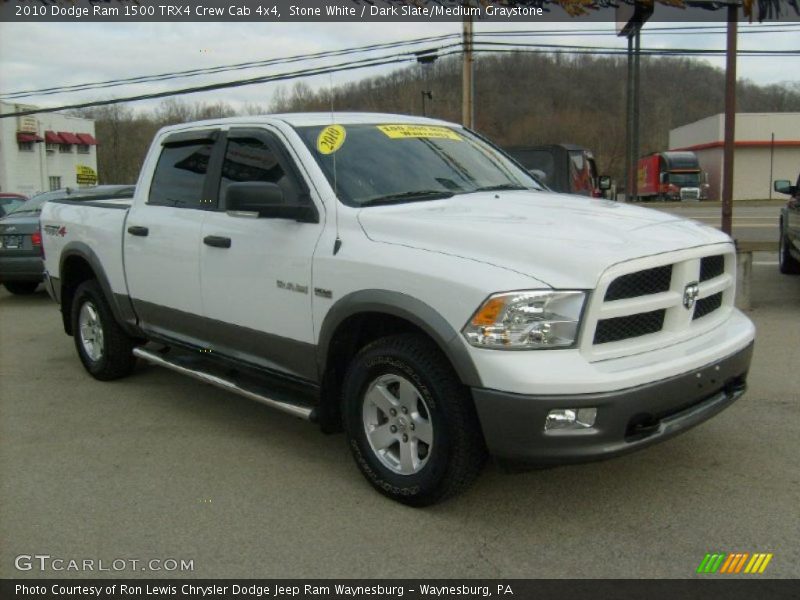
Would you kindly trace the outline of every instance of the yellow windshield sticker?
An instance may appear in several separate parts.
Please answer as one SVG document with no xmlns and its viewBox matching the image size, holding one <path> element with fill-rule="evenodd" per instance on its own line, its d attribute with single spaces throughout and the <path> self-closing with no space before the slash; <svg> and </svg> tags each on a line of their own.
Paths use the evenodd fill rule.
<svg viewBox="0 0 800 600">
<path fill-rule="evenodd" d="M 333 153 L 340 149 L 345 140 L 346 134 L 345 128 L 340 125 L 331 125 L 321 131 L 317 139 L 317 151 L 324 155 L 328 155 Z"/>
<path fill-rule="evenodd" d="M 376 127 L 389 137 L 394 139 L 411 138 L 432 138 L 447 139 L 460 141 L 463 139 L 456 132 L 446 127 L 438 126 L 416 125 L 397 125 L 380 125 Z"/>
</svg>

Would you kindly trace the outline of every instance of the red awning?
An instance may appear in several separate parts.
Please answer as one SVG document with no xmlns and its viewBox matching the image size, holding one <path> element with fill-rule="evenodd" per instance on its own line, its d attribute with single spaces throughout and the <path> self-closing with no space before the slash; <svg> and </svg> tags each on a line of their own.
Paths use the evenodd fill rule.
<svg viewBox="0 0 800 600">
<path fill-rule="evenodd" d="M 53 131 L 45 131 L 45 142 L 48 144 L 66 144 L 63 140 L 58 134 Z"/>
<path fill-rule="evenodd" d="M 83 143 L 75 134 L 67 132 L 58 132 L 58 136 L 62 139 L 64 144 L 73 144 L 82 145 Z"/>
<path fill-rule="evenodd" d="M 76 136 L 80 139 L 82 144 L 87 145 L 98 145 L 97 141 L 91 134 L 85 133 L 77 133 Z"/>
<path fill-rule="evenodd" d="M 16 136 L 17 138 L 17 142 L 21 143 L 32 142 L 40 142 L 45 141 L 35 133 L 25 132 L 17 132 Z"/>
</svg>

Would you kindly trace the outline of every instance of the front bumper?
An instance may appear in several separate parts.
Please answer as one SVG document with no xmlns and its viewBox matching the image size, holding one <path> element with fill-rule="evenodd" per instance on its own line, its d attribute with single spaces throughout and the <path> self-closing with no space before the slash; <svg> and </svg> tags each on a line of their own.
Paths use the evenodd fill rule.
<svg viewBox="0 0 800 600">
<path fill-rule="evenodd" d="M 489 451 L 497 458 L 543 465 L 598 460 L 623 454 L 667 439 L 705 421 L 731 404 L 744 393 L 753 347 L 752 342 L 738 352 L 694 370 L 670 378 L 617 391 L 589 394 L 531 396 L 477 388 L 471 390 Z M 579 430 L 543 430 L 549 410 L 561 408 L 586 408 L 597 407 L 597 418 L 593 427 Z"/>
<path fill-rule="evenodd" d="M 43 280 L 43 261 L 41 256 L 0 256 L 0 283 L 9 282 L 31 282 Z"/>
</svg>

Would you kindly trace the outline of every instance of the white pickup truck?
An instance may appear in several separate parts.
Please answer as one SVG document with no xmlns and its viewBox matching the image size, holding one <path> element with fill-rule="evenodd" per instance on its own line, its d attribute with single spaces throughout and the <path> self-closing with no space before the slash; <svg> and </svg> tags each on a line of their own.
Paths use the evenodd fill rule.
<svg viewBox="0 0 800 600">
<path fill-rule="evenodd" d="M 457 493 L 477 477 L 486 457 L 545 465 L 612 457 L 666 439 L 712 417 L 743 394 L 754 340 L 753 323 L 734 307 L 735 253 L 731 239 L 714 229 L 658 211 L 545 191 L 527 172 L 495 146 L 460 125 L 410 116 L 335 113 L 245 117 L 169 126 L 158 133 L 144 163 L 133 200 L 47 203 L 42 213 L 46 282 L 86 370 L 101 381 L 129 375 L 137 358 L 187 374 L 320 424 L 324 432 L 344 429 L 358 468 L 377 490 L 401 502 L 422 507 Z"/>
</svg>

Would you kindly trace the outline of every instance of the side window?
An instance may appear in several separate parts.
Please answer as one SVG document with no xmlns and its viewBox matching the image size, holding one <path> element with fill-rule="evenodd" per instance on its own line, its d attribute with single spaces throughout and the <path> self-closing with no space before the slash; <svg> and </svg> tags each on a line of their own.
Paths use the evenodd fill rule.
<svg viewBox="0 0 800 600">
<path fill-rule="evenodd" d="M 197 209 L 208 207 L 209 202 L 204 202 L 203 193 L 205 178 L 213 145 L 212 141 L 204 140 L 164 146 L 158 161 L 150 188 L 148 204 L 155 205 Z"/>
<path fill-rule="evenodd" d="M 224 201 L 227 188 L 231 183 L 242 182 L 262 182 L 275 183 L 283 189 L 284 200 L 287 204 L 297 202 L 297 190 L 293 180 L 288 176 L 273 150 L 262 140 L 251 137 L 239 137 L 229 136 L 224 161 L 222 167 L 219 195 L 219 205 L 224 207 Z"/>
</svg>

